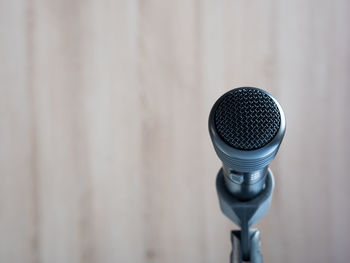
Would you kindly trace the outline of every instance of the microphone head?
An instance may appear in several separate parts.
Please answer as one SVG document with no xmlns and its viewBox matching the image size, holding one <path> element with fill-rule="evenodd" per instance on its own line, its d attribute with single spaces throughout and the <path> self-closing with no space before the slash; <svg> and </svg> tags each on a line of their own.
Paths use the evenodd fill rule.
<svg viewBox="0 0 350 263">
<path fill-rule="evenodd" d="M 275 156 L 285 133 L 285 117 L 282 109 L 278 102 L 267 92 L 257 88 L 249 87 L 241 87 L 230 91 L 226 93 L 217 100 L 210 113 L 209 120 L 209 131 L 216 153 L 226 167 L 230 170 L 237 171 L 241 173 L 249 173 L 260 170 L 266 169 Z"/>
</svg>

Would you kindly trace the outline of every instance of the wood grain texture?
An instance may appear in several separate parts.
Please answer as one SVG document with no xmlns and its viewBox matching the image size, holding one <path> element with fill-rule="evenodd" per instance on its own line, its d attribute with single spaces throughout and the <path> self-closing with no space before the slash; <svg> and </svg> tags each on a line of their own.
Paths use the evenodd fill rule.
<svg viewBox="0 0 350 263">
<path fill-rule="evenodd" d="M 28 39 L 28 6 L 25 1 L 0 1 L 0 57 L 1 61 L 0 80 L 0 112 L 1 116 L 0 121 L 1 125 L 0 171 L 1 182 L 0 187 L 0 262 L 35 262 L 37 258 L 37 218 L 36 191 L 35 144 L 33 112 L 32 108 L 33 104 L 31 93 L 29 66 L 30 61 Z"/>
<path fill-rule="evenodd" d="M 33 0 L 28 2 L 3 0 L 0 4 L 0 90 L 1 94 L 0 237 L 0 262 L 82 262 L 86 263 L 99 262 L 228 262 L 230 250 L 230 230 L 235 226 L 220 213 L 214 182 L 220 163 L 212 148 L 207 129 L 207 118 L 212 104 L 225 90 L 244 85 L 257 86 L 271 92 L 279 100 L 285 111 L 287 119 L 287 133 L 279 153 L 272 166 L 276 179 L 276 188 L 270 213 L 258 224 L 261 234 L 264 262 L 348 262 L 350 237 L 349 175 L 347 169 L 350 153 L 350 144 L 347 139 L 350 129 L 348 102 L 350 98 L 350 32 L 347 28 L 350 22 L 350 3 L 344 0 L 270 1 L 223 0 L 137 1 L 88 0 L 82 1 Z"/>
</svg>

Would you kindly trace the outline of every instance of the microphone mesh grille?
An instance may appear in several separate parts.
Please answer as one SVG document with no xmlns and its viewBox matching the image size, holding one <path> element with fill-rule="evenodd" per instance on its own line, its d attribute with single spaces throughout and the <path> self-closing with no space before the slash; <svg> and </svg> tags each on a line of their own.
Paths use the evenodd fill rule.
<svg viewBox="0 0 350 263">
<path fill-rule="evenodd" d="M 221 99 L 215 111 L 215 125 L 219 136 L 228 144 L 234 148 L 242 150 L 256 150 L 268 144 L 275 136 L 280 128 L 281 118 L 278 107 L 272 98 L 265 93 L 257 89 L 251 88 L 238 88 L 226 93 Z"/>
</svg>

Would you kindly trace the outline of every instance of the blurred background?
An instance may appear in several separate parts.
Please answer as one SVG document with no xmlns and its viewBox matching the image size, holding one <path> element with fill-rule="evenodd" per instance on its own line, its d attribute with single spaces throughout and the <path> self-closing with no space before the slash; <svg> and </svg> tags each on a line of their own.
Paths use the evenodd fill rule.
<svg viewBox="0 0 350 263">
<path fill-rule="evenodd" d="M 237 228 L 220 211 L 214 182 L 220 163 L 212 147 L 207 128 L 208 113 L 215 100 L 226 91 L 239 86 L 255 86 L 269 91 L 281 103 L 287 118 L 287 132 L 277 157 L 272 164 L 276 186 L 270 211 L 257 225 L 261 232 L 264 262 L 350 262 L 350 175 L 348 170 L 350 151 L 350 124 L 348 102 L 350 95 L 350 1 L 303 0 L 285 1 L 232 0 L 126 1 L 90 0 L 84 1 L 0 0 L 0 146 L 0 262 L 58 263 L 127 262 L 169 263 L 182 262 L 229 262 L 230 230 Z"/>
</svg>

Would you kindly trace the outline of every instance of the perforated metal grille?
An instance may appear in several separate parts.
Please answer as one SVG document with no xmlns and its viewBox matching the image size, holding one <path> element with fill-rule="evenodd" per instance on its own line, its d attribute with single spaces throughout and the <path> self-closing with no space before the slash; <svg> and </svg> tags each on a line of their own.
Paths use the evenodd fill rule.
<svg viewBox="0 0 350 263">
<path fill-rule="evenodd" d="M 270 142 L 276 135 L 280 127 L 281 118 L 279 110 L 273 99 L 268 95 L 258 89 L 250 88 L 240 88 L 233 90 L 222 97 L 215 112 L 215 125 L 219 136 L 228 144 L 234 148 L 242 150 L 253 150 L 261 148 Z"/>
</svg>

